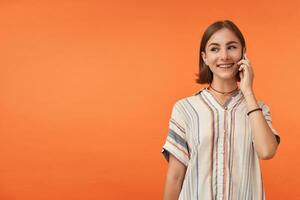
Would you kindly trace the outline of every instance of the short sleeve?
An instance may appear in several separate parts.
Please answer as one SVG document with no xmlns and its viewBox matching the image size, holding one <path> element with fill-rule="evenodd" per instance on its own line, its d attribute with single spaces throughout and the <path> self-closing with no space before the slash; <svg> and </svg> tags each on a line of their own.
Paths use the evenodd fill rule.
<svg viewBox="0 0 300 200">
<path fill-rule="evenodd" d="M 167 161 L 169 161 L 169 157 L 170 153 L 181 162 L 186 166 L 188 166 L 189 158 L 189 151 L 188 144 L 186 138 L 186 126 L 184 120 L 182 116 L 181 107 L 178 102 L 176 102 L 172 110 L 171 116 L 169 121 L 169 125 L 168 134 L 166 138 L 165 144 L 163 146 L 162 151 L 161 151 Z"/>
<path fill-rule="evenodd" d="M 273 128 L 272 124 L 272 120 L 271 113 L 269 108 L 264 102 L 260 101 L 261 102 L 258 102 L 260 108 L 262 108 L 262 111 L 265 118 L 268 124 L 276 138 L 278 145 L 280 142 L 280 134 Z"/>
</svg>

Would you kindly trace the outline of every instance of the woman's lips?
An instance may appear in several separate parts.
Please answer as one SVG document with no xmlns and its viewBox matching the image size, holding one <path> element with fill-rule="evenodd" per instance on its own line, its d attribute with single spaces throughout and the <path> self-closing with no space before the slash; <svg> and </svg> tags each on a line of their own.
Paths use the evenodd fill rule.
<svg viewBox="0 0 300 200">
<path fill-rule="evenodd" d="M 233 63 L 230 63 L 226 64 L 218 64 L 217 67 L 224 68 L 229 68 L 233 66 L 235 64 Z"/>
</svg>

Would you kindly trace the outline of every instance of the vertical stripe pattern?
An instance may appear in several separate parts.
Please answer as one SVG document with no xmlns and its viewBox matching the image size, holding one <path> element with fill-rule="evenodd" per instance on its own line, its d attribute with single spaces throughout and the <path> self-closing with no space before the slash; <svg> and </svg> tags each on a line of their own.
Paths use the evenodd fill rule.
<svg viewBox="0 0 300 200">
<path fill-rule="evenodd" d="M 174 104 L 169 121 L 169 131 L 161 151 L 168 162 L 170 154 L 186 166 L 186 173 L 180 193 L 179 200 L 234 200 L 238 199 L 253 200 L 265 200 L 265 195 L 261 170 L 260 171 L 259 159 L 255 151 L 255 147 L 247 114 L 247 106 L 241 91 L 238 91 L 226 102 L 224 107 L 221 105 L 210 91 L 205 88 L 191 96 L 180 99 Z M 262 108 L 265 118 L 273 133 L 279 137 L 278 133 L 272 126 L 272 120 L 269 107 L 263 102 L 259 100 L 258 104 Z"/>
</svg>

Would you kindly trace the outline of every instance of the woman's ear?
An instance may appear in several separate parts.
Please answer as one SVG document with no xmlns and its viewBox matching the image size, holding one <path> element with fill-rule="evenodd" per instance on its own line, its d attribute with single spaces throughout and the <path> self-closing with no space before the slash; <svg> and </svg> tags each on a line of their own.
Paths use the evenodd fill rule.
<svg viewBox="0 0 300 200">
<path fill-rule="evenodd" d="M 205 64 L 207 65 L 206 56 L 205 52 L 203 50 L 201 53 L 201 56 Z"/>
</svg>

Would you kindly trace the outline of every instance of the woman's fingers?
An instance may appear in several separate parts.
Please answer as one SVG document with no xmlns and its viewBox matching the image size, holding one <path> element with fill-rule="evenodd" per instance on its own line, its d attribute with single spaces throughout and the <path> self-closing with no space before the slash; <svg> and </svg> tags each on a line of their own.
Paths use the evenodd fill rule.
<svg viewBox="0 0 300 200">
<path fill-rule="evenodd" d="M 242 60 L 241 60 L 236 64 L 239 65 L 244 64 L 250 66 L 251 66 L 249 61 L 248 61 L 244 59 Z"/>
<path fill-rule="evenodd" d="M 244 76 L 244 72 L 240 70 L 239 74 L 241 81 L 243 80 Z"/>
<path fill-rule="evenodd" d="M 247 68 L 247 65 L 243 64 L 241 64 L 239 68 L 239 71 L 241 71 L 246 68 Z"/>
<path fill-rule="evenodd" d="M 253 79 L 254 75 L 253 70 L 251 66 L 250 62 L 246 54 L 244 54 L 244 59 L 240 60 L 237 64 L 239 67 L 240 74 L 240 78 L 242 79 L 246 77 L 250 77 L 248 78 Z"/>
<path fill-rule="evenodd" d="M 246 69 L 249 73 L 253 74 L 253 70 L 249 62 L 250 61 L 248 61 L 244 59 L 242 61 L 241 59 L 238 63 L 238 64 L 240 67 L 239 66 L 239 71 L 243 70 L 241 69 Z"/>
</svg>

